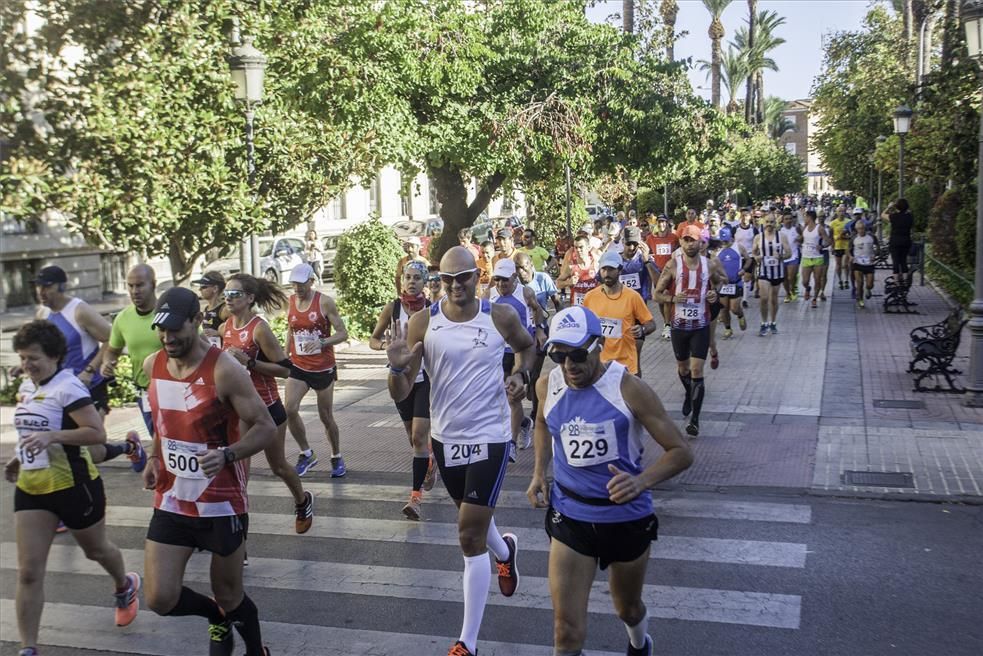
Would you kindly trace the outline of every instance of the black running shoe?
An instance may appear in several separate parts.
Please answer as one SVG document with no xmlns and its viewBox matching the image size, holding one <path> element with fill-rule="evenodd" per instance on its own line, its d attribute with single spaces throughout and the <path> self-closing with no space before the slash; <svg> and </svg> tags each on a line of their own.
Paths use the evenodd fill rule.
<svg viewBox="0 0 983 656">
<path fill-rule="evenodd" d="M 209 656 L 232 656 L 234 648 L 234 639 L 232 629 L 232 624 L 229 620 L 216 624 L 209 624 L 208 631 L 210 639 L 209 646 Z"/>
<path fill-rule="evenodd" d="M 689 423 L 686 427 L 687 434 L 693 437 L 697 437 L 699 433 L 699 422 L 695 419 L 691 419 Z"/>
</svg>

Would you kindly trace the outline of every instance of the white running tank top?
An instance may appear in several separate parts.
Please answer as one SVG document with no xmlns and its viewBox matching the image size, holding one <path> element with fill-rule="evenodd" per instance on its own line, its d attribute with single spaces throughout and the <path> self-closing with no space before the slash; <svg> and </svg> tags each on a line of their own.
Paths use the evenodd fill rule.
<svg viewBox="0 0 983 656">
<path fill-rule="evenodd" d="M 856 236 L 853 241 L 853 259 L 856 264 L 866 266 L 870 266 L 874 264 L 875 246 L 875 241 L 873 236 L 868 233 L 863 236 Z"/>
<path fill-rule="evenodd" d="M 821 234 L 817 223 L 813 228 L 811 232 L 808 227 L 804 227 L 803 232 L 802 254 L 803 258 L 815 258 L 822 257 L 820 246 L 820 240 Z"/>
<path fill-rule="evenodd" d="M 746 228 L 738 226 L 734 231 L 734 242 L 744 248 L 745 252 L 751 253 L 753 246 L 753 242 L 755 234 L 755 230 L 751 225 Z"/>
<path fill-rule="evenodd" d="M 423 363 L 430 378 L 431 436 L 446 444 L 504 443 L 511 440 L 511 415 L 504 384 L 502 365 L 506 342 L 493 323 L 490 302 L 482 300 L 475 318 L 465 322 L 451 322 L 441 311 L 445 300 L 430 306 L 429 324 L 424 339 Z"/>
<path fill-rule="evenodd" d="M 778 231 L 779 235 L 783 235 L 785 236 L 791 250 L 791 254 L 786 258 L 786 262 L 793 260 L 798 259 L 799 255 L 799 246 L 797 241 L 800 235 L 793 224 L 793 227 L 787 228 L 783 226 Z"/>
</svg>

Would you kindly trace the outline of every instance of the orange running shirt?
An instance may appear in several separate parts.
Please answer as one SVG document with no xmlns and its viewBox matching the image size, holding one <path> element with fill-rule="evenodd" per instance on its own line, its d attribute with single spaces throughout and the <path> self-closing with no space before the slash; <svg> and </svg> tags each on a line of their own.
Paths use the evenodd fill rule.
<svg viewBox="0 0 983 656">
<path fill-rule="evenodd" d="M 599 316 L 605 341 L 601 354 L 601 360 L 605 362 L 614 360 L 624 365 L 633 375 L 638 372 L 638 355 L 636 347 L 636 339 L 629 331 L 635 324 L 644 324 L 653 320 L 653 316 L 639 293 L 622 285 L 621 293 L 610 299 L 601 287 L 593 289 L 586 294 L 583 305 Z"/>
<path fill-rule="evenodd" d="M 335 368 L 334 346 L 322 349 L 319 343 L 320 338 L 327 338 L 331 333 L 331 324 L 321 310 L 321 293 L 316 291 L 309 307 L 305 311 L 298 310 L 296 294 L 291 296 L 288 317 L 291 338 L 288 347 L 288 354 L 294 366 L 307 372 L 321 372 Z"/>
</svg>

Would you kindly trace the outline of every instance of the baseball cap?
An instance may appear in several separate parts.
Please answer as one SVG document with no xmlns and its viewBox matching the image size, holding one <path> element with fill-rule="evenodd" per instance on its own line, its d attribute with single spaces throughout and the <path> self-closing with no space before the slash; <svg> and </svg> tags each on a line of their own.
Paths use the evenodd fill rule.
<svg viewBox="0 0 983 656">
<path fill-rule="evenodd" d="M 67 283 L 67 275 L 61 267 L 52 265 L 42 268 L 38 273 L 37 277 L 32 280 L 33 283 L 40 286 L 46 286 L 61 283 Z"/>
<path fill-rule="evenodd" d="M 592 234 L 593 230 L 593 225 L 588 223 L 581 226 L 578 232 L 582 232 L 587 234 L 588 235 Z"/>
<path fill-rule="evenodd" d="M 863 213 L 863 209 L 859 207 L 855 207 L 853 210 L 853 214 L 861 214 Z"/>
<path fill-rule="evenodd" d="M 702 238 L 702 232 L 700 228 L 695 225 L 686 225 L 683 231 L 680 238 L 688 237 L 697 241 L 700 241 Z"/>
<path fill-rule="evenodd" d="M 495 263 L 493 270 L 492 276 L 497 277 L 510 278 L 516 274 L 516 269 L 514 261 L 510 258 L 502 258 Z"/>
<path fill-rule="evenodd" d="M 614 251 L 607 251 L 601 255 L 598 266 L 601 268 L 608 267 L 615 268 L 621 268 L 623 265 L 623 259 L 620 254 Z"/>
<path fill-rule="evenodd" d="M 191 284 L 202 286 L 216 285 L 222 287 L 225 285 L 225 280 L 221 273 L 217 271 L 208 271 L 203 273 L 200 278 L 191 282 Z"/>
<path fill-rule="evenodd" d="M 729 228 L 721 228 L 718 234 L 718 239 L 722 241 L 732 241 L 732 234 Z"/>
<path fill-rule="evenodd" d="M 305 283 L 317 276 L 309 263 L 301 263 L 293 268 L 289 277 L 289 282 L 294 283 Z"/>
<path fill-rule="evenodd" d="M 168 330 L 180 330 L 187 320 L 194 318 L 200 311 L 200 302 L 198 296 L 191 289 L 180 287 L 173 287 L 165 292 L 159 297 L 155 306 L 155 314 L 152 321 L 151 328 L 161 327 Z"/>
<path fill-rule="evenodd" d="M 610 236 L 617 236 L 620 232 L 620 226 L 617 222 L 610 224 L 607 228 L 607 234 Z"/>
<path fill-rule="evenodd" d="M 422 246 L 422 242 L 419 237 L 415 236 L 410 236 L 403 240 L 403 244 L 410 244 L 418 246 Z"/>
<path fill-rule="evenodd" d="M 601 325 L 597 316 L 586 308 L 579 306 L 574 306 L 558 312 L 552 319 L 550 327 L 550 336 L 546 344 L 561 344 L 573 347 L 578 347 L 582 346 L 593 337 L 601 336 Z"/>
<path fill-rule="evenodd" d="M 513 231 L 508 228 L 502 228 L 495 232 L 495 238 L 506 238 L 510 239 L 513 238 Z"/>
<path fill-rule="evenodd" d="M 657 218 L 657 221 L 663 221 L 668 222 L 669 220 L 666 214 L 659 214 Z"/>
<path fill-rule="evenodd" d="M 641 229 L 634 227 L 629 227 L 624 230 L 624 241 L 627 243 L 641 243 Z"/>
</svg>

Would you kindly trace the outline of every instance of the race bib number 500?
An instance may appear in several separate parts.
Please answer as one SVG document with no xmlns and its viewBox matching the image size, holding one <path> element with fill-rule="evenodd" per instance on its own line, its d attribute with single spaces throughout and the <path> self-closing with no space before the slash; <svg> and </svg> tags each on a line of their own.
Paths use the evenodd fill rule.
<svg viewBox="0 0 983 656">
<path fill-rule="evenodd" d="M 448 467 L 458 466 L 475 463 L 487 460 L 488 456 L 488 451 L 487 444 L 478 443 L 480 444 L 444 444 L 444 464 Z"/>
<path fill-rule="evenodd" d="M 201 480 L 210 478 L 201 470 L 198 456 L 207 452 L 207 446 L 200 443 L 187 442 L 169 438 L 162 438 L 164 464 L 167 470 L 176 477 Z"/>
<path fill-rule="evenodd" d="M 618 445 L 614 422 L 610 420 L 599 423 L 589 423 L 576 419 L 561 426 L 560 438 L 568 464 L 575 467 L 586 467 L 616 460 L 618 459 Z"/>
</svg>

